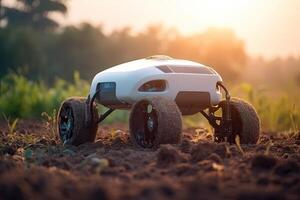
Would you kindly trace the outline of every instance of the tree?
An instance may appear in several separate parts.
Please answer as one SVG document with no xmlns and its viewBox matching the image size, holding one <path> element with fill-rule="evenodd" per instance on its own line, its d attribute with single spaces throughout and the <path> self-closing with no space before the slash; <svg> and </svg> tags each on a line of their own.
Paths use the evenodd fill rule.
<svg viewBox="0 0 300 200">
<path fill-rule="evenodd" d="M 58 26 L 57 22 L 48 16 L 52 13 L 59 13 L 64 14 L 67 12 L 67 8 L 65 4 L 64 0 L 17 0 L 17 3 L 15 7 L 11 7 L 3 6 L 3 14 L 2 19 L 6 20 L 8 26 L 28 26 L 38 30 L 52 29 Z"/>
<path fill-rule="evenodd" d="M 0 0 L 0 28 L 2 24 L 2 0 Z"/>
<path fill-rule="evenodd" d="M 28 77 L 34 79 L 39 77 L 43 71 L 47 71 L 43 67 L 45 64 L 45 56 L 42 43 L 42 39 L 44 38 L 45 34 L 41 34 L 29 28 L 15 28 L 4 28 L 0 29 L 0 76 L 0 80 L 8 71 L 17 71 L 21 69 Z"/>
</svg>

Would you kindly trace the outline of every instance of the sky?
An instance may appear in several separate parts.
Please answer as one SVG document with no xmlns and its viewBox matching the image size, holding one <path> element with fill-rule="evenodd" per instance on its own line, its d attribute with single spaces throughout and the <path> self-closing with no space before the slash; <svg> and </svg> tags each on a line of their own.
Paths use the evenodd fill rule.
<svg viewBox="0 0 300 200">
<path fill-rule="evenodd" d="M 78 24 L 82 22 L 89 22 L 95 25 L 102 25 L 107 32 L 127 26 L 131 26 L 134 31 L 139 31 L 151 24 L 162 24 L 169 28 L 176 28 L 183 34 L 187 35 L 203 31 L 211 27 L 224 27 L 233 29 L 237 36 L 245 41 L 245 45 L 248 53 L 254 56 L 262 55 L 271 58 L 277 56 L 287 56 L 292 55 L 296 56 L 300 55 L 300 0 L 67 0 L 69 10 L 67 15 L 63 17 L 56 17 L 63 25 L 72 24 Z"/>
</svg>

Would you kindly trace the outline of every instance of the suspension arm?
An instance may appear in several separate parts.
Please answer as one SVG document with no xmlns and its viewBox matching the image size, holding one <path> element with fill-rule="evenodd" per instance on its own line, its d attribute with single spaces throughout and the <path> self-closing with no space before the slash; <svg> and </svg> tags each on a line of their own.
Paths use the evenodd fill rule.
<svg viewBox="0 0 300 200">
<path fill-rule="evenodd" d="M 115 109 L 111 108 L 109 109 L 105 112 L 105 113 L 100 115 L 99 120 L 96 122 L 98 123 L 102 122 L 105 118 L 109 116 Z"/>
<path fill-rule="evenodd" d="M 96 90 L 96 91 L 94 95 L 93 95 L 89 102 L 89 105 L 90 117 L 92 117 L 94 113 L 92 112 L 94 112 L 93 108 L 93 104 L 97 96 L 100 92 L 100 89 Z"/>
<path fill-rule="evenodd" d="M 207 114 L 204 110 L 201 110 L 200 113 L 207 119 L 209 123 L 212 127 L 217 128 L 219 125 L 216 123 L 217 117 L 216 118 L 213 114 L 209 113 L 211 114 Z"/>
<path fill-rule="evenodd" d="M 99 93 L 100 95 L 100 89 L 98 89 L 89 101 L 89 96 L 88 98 L 89 114 L 90 112 L 89 117 L 89 121 L 91 121 L 92 117 L 94 114 L 94 110 L 93 105 L 96 98 Z M 100 116 L 96 123 L 97 123 L 97 124 L 101 122 L 112 113 L 115 109 L 111 108 L 107 110 L 104 114 L 100 114 Z"/>
<path fill-rule="evenodd" d="M 208 121 L 210 125 L 216 129 L 224 129 L 225 131 L 228 135 L 231 134 L 232 130 L 231 118 L 230 101 L 230 97 L 231 99 L 229 92 L 226 87 L 225 87 L 221 81 L 219 81 L 218 83 L 217 81 L 217 86 L 221 87 L 224 90 L 225 94 L 225 98 L 226 98 L 224 106 L 222 106 L 222 117 L 219 117 L 215 115 L 215 112 L 219 109 L 221 108 L 220 105 L 214 107 L 210 107 L 208 110 L 208 113 L 203 110 L 200 111 L 200 112 Z M 221 122 L 218 125 L 217 121 Z"/>
</svg>

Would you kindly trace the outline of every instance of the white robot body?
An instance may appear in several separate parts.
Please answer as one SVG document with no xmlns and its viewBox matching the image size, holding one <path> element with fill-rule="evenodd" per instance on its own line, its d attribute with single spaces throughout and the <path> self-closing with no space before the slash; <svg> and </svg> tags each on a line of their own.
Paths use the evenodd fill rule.
<svg viewBox="0 0 300 200">
<path fill-rule="evenodd" d="M 196 113 L 200 113 L 207 119 L 209 123 L 214 129 L 213 137 L 216 142 L 224 142 L 235 143 L 237 134 L 242 144 L 256 144 L 259 138 L 260 128 L 260 121 L 256 111 L 252 105 L 238 98 L 231 98 L 229 92 L 223 83 L 219 74 L 209 67 L 195 62 L 185 60 L 173 59 L 167 56 L 154 56 L 137 60 L 112 67 L 97 74 L 94 78 L 91 85 L 90 92 L 87 98 L 72 97 L 65 100 L 60 107 L 58 114 L 58 128 L 59 136 L 63 144 L 79 145 L 88 142 L 94 142 L 99 124 L 116 109 L 131 109 L 129 120 L 129 134 L 132 144 L 144 148 L 157 148 L 161 144 L 179 144 L 182 137 L 182 119 L 181 115 L 191 115 Z M 99 114 L 97 110 L 97 103 L 105 106 L 109 108 L 104 113 Z M 223 101 L 220 89 L 224 90 L 225 98 Z"/>
<path fill-rule="evenodd" d="M 159 96 L 165 97 L 175 101 L 183 114 L 186 115 L 193 114 L 211 106 L 217 105 L 222 100 L 222 95 L 217 85 L 222 79 L 218 73 L 211 68 L 195 62 L 184 60 L 175 59 L 165 56 L 154 56 L 137 60 L 121 64 L 98 73 L 93 79 L 90 90 L 90 97 L 94 96 L 97 90 L 101 90 L 96 98 L 99 103 L 110 108 L 126 109 L 130 109 L 132 105 L 140 100 L 148 97 Z"/>
</svg>

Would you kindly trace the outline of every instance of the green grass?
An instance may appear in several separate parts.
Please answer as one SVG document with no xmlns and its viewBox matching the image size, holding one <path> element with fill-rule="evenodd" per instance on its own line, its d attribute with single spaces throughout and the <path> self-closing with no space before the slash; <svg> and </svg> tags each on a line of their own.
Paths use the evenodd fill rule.
<svg viewBox="0 0 300 200">
<path fill-rule="evenodd" d="M 55 111 L 57 111 L 62 101 L 68 97 L 73 96 L 87 96 L 90 84 L 86 81 L 81 79 L 79 73 L 75 72 L 73 83 L 66 82 L 66 80 L 58 79 L 54 82 L 53 86 L 49 87 L 42 81 L 37 82 L 33 82 L 18 74 L 7 74 L 0 82 L 0 112 L 1 116 L 7 116 L 10 118 L 17 118 L 21 119 L 26 118 L 43 118 L 50 123 L 49 116 L 54 120 L 55 118 Z M 246 100 L 253 104 L 261 118 L 262 128 L 269 131 L 289 131 L 296 132 L 299 130 L 300 122 L 300 112 L 298 100 L 300 95 L 295 92 L 287 94 L 281 91 L 280 95 L 270 93 L 269 90 L 254 87 L 248 84 L 244 83 L 230 87 L 229 87 L 232 95 Z M 205 127 L 209 127 L 205 119 L 199 114 L 189 117 L 184 117 L 184 122 L 185 126 Z M 122 122 L 128 122 L 128 111 L 116 111 L 103 122 L 105 123 Z M 100 107 L 101 112 L 105 110 L 105 107 Z"/>
<path fill-rule="evenodd" d="M 71 96 L 88 96 L 90 84 L 86 81 L 81 79 L 79 73 L 75 71 L 73 83 L 66 82 L 65 80 L 57 79 L 54 83 L 52 87 L 47 87 L 43 81 L 35 82 L 29 80 L 21 75 L 12 73 L 5 76 L 0 82 L 0 114 L 3 114 L 0 117 L 7 116 L 11 118 L 38 118 L 38 119 L 42 118 L 49 122 L 49 117 L 53 118 L 54 112 L 58 110 L 60 105 L 63 100 Z M 107 118 L 106 123 L 111 123 L 116 121 L 125 122 L 127 121 L 128 111 L 115 111 L 112 115 Z M 104 111 L 105 107 L 99 107 L 100 110 Z"/>
<path fill-rule="evenodd" d="M 54 108 L 58 108 L 59 105 L 62 100 L 71 95 L 80 96 L 88 93 L 89 86 L 87 82 L 81 80 L 78 73 L 74 73 L 74 84 L 67 83 L 65 80 L 57 79 L 52 87 L 47 87 L 43 81 L 33 82 L 25 78 L 24 76 L 16 74 L 10 74 L 5 77 L 1 80 L 0 87 L 0 110 L 8 116 L 13 117 L 25 118 L 40 117 L 42 112 L 51 113 Z"/>
<path fill-rule="evenodd" d="M 257 111 L 261 119 L 262 127 L 268 130 L 273 131 L 287 131 L 296 132 L 299 130 L 300 120 L 300 116 L 299 101 L 300 95 L 295 91 L 289 94 L 281 91 L 276 93 L 275 91 L 270 92 L 270 89 L 260 88 L 255 89 L 254 87 L 248 84 L 244 83 L 233 88 L 233 93 L 246 100 L 253 104 Z"/>
</svg>

